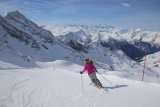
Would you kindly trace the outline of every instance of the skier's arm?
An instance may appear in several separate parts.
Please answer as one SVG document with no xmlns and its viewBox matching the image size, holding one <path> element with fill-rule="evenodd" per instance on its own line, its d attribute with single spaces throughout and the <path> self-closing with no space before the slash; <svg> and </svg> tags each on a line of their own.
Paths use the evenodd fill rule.
<svg viewBox="0 0 160 107">
<path fill-rule="evenodd" d="M 98 72 L 97 71 L 97 70 L 93 64 L 93 67 L 94 71 Z"/>
<path fill-rule="evenodd" d="M 87 67 L 85 66 L 83 70 L 82 72 L 81 70 L 81 74 L 82 74 L 86 71 Z"/>
</svg>

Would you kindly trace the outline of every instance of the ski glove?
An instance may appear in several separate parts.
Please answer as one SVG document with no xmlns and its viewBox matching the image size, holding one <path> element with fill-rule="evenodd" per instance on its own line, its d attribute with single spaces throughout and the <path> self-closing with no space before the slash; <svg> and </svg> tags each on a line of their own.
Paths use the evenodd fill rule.
<svg viewBox="0 0 160 107">
<path fill-rule="evenodd" d="M 80 74 L 83 74 L 83 71 L 80 71 Z"/>
</svg>

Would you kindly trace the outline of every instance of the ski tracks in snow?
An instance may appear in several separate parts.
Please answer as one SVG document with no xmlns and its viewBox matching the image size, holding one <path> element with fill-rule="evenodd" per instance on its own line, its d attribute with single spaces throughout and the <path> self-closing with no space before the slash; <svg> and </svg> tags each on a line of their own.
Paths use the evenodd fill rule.
<svg viewBox="0 0 160 107">
<path fill-rule="evenodd" d="M 24 69 L 20 70 L 16 70 L 16 72 L 10 72 L 8 76 L 7 72 L 6 75 L 0 75 L 0 86 L 4 86 L 0 90 L 0 107 L 104 107 L 108 106 L 113 107 L 127 107 L 131 104 L 134 106 L 133 104 L 137 104 L 137 107 L 146 106 L 151 107 L 149 101 L 151 100 L 154 105 L 159 105 L 158 98 L 160 93 L 159 92 L 160 86 L 156 84 L 140 84 L 140 82 L 126 79 L 118 78 L 114 76 L 108 76 L 106 77 L 114 82 L 112 83 L 118 83 L 122 85 L 115 85 L 113 86 L 107 85 L 106 81 L 101 80 L 103 84 L 106 84 L 109 91 L 106 91 L 102 89 L 98 89 L 89 85 L 90 80 L 87 75 L 84 74 L 83 77 L 84 93 L 82 92 L 80 74 L 70 72 L 64 69 L 58 69 L 54 70 L 53 68 L 44 68 L 42 69 L 36 69 L 28 70 Z M 140 100 L 137 100 L 137 95 Z M 126 102 L 127 99 L 127 104 Z"/>
<path fill-rule="evenodd" d="M 15 84 L 15 87 L 14 85 L 11 97 L 14 103 L 14 106 L 17 107 L 47 107 L 46 105 L 48 104 L 50 93 L 49 89 L 40 85 L 35 82 L 37 81 L 27 79 L 25 80 Z"/>
</svg>

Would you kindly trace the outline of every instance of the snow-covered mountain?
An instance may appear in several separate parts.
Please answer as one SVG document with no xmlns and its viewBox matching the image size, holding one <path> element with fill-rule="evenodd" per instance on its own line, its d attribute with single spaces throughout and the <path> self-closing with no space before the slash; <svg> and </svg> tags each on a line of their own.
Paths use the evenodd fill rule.
<svg viewBox="0 0 160 107">
<path fill-rule="evenodd" d="M 140 40 L 144 42 L 147 42 L 156 44 L 160 44 L 160 32 L 154 32 L 148 31 L 144 29 L 141 28 L 137 29 L 139 28 L 134 29 L 130 29 L 116 28 L 112 26 L 102 25 L 94 25 L 90 26 L 84 25 L 65 25 L 65 26 L 53 24 L 54 25 L 47 25 L 43 27 L 49 30 L 54 34 L 56 35 L 54 36 L 64 35 L 70 32 L 75 32 L 81 30 L 87 31 L 91 33 L 91 32 L 96 34 L 97 33 L 101 33 L 106 35 L 107 36 L 111 36 L 112 38 L 119 39 L 123 39 L 131 42 Z M 105 38 L 107 38 L 106 36 Z"/>
<path fill-rule="evenodd" d="M 127 41 L 121 38 L 117 33 L 119 30 L 113 27 L 109 26 L 91 26 L 91 27 L 80 25 L 82 26 L 68 25 L 70 26 L 61 27 L 62 31 L 60 33 L 64 35 L 56 35 L 56 37 L 50 32 L 39 26 L 33 22 L 29 20 L 19 12 L 16 11 L 8 13 L 5 17 L 0 16 L 0 34 L 1 32 L 0 38 L 2 38 L 0 42 L 1 46 L 0 55 L 1 53 L 0 59 L 2 64 L 5 65 L 9 64 L 13 64 L 12 68 L 17 68 L 17 66 L 24 67 L 32 67 L 39 66 L 36 62 L 45 62 L 59 60 L 65 60 L 74 63 L 82 65 L 85 58 L 90 58 L 94 60 L 96 66 L 100 71 L 104 73 L 108 70 L 114 71 L 114 74 L 123 77 L 129 77 L 134 79 L 136 77 L 140 78 L 143 67 L 140 63 L 133 60 L 127 56 L 127 52 L 133 55 L 136 54 L 131 52 L 135 51 L 142 57 L 143 55 L 140 50 Z M 147 69 L 145 74 L 149 77 L 157 77 L 158 74 L 151 70 Z M 1 66 L 1 69 L 6 69 L 5 67 Z M 74 32 L 69 31 L 73 29 L 74 27 Z M 124 71 L 126 73 L 120 73 Z M 65 29 L 70 29 L 68 31 Z"/>
<path fill-rule="evenodd" d="M 57 41 L 53 34 L 46 30 L 29 20 L 19 12 L 17 11 L 13 12 L 11 12 L 7 14 L 8 15 L 4 17 L 0 16 L 0 34 L 1 42 L 0 40 L 1 48 L 1 54 L 0 59 L 6 62 L 11 62 L 9 63 L 17 64 L 21 66 L 23 66 L 22 62 L 26 63 L 27 60 L 30 67 L 30 65 L 36 65 L 34 64 L 29 64 L 32 62 L 34 63 L 39 60 L 42 61 L 46 61 L 53 60 L 61 58 L 62 59 L 64 58 L 65 60 L 65 55 L 68 56 L 70 56 L 71 52 L 72 54 L 74 50 L 62 44 L 61 41 Z M 64 55 L 63 55 L 62 50 L 68 52 Z M 68 50 L 71 49 L 72 51 Z M 58 54 L 61 53 L 62 53 L 62 54 Z M 53 57 L 54 55 L 54 59 Z"/>
<path fill-rule="evenodd" d="M 160 32 L 153 32 L 147 31 L 143 29 L 121 29 L 115 28 L 111 26 L 95 26 L 75 25 L 71 25 L 63 26 L 53 25 L 52 27 L 48 25 L 44 27 L 49 30 L 54 34 L 55 33 L 58 38 L 68 43 L 70 39 L 74 44 L 76 40 L 79 45 L 86 46 L 91 45 L 95 43 L 99 43 L 100 44 L 104 47 L 109 48 L 112 50 L 122 50 L 126 55 L 135 60 L 139 60 L 146 54 L 151 54 L 160 51 L 160 42 L 159 40 L 160 36 Z M 57 31 L 61 31 L 61 33 L 55 32 Z"/>
<path fill-rule="evenodd" d="M 32 48 L 39 49 L 47 48 L 46 44 L 53 44 L 55 41 L 55 39 L 53 35 L 48 31 L 47 31 L 40 27 L 36 25 L 36 24 L 29 20 L 27 18 L 17 11 L 14 12 L 11 12 L 7 14 L 8 15 L 3 18 L 2 16 L 0 19 L 1 19 L 0 24 L 1 22 L 1 26 L 8 34 L 9 32 L 9 35 L 20 40 L 20 41 L 25 43 L 25 45 L 28 45 L 32 47 Z"/>
<path fill-rule="evenodd" d="M 160 32 L 153 32 L 147 31 L 143 29 L 121 29 L 115 28 L 111 26 L 95 26 L 75 25 L 70 25 L 64 26 L 56 25 L 50 26 L 52 25 L 45 26 L 45 28 L 49 30 L 54 34 L 55 33 L 57 38 L 61 40 L 74 49 L 79 51 L 86 52 L 89 50 L 96 49 L 97 47 L 97 53 L 99 48 L 103 50 L 103 49 L 109 51 L 115 51 L 119 50 L 123 51 L 126 55 L 132 59 L 136 60 L 140 60 L 142 58 L 147 54 L 151 54 L 160 51 L 160 43 L 159 39 L 160 35 Z M 104 51 L 106 52 L 101 52 L 105 54 L 104 55 L 108 52 Z M 61 33 L 56 32 L 58 31 L 61 31 Z"/>
</svg>

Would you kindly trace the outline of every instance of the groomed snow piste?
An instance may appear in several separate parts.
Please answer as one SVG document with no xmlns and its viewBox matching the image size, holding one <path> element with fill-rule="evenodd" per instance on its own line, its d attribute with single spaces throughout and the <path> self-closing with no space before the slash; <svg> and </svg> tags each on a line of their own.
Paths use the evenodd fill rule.
<svg viewBox="0 0 160 107">
<path fill-rule="evenodd" d="M 81 76 L 78 72 L 84 68 L 79 65 L 74 65 L 70 64 L 66 65 L 63 61 L 54 61 L 56 62 L 38 63 L 41 68 L 23 69 L 24 68 L 16 69 L 10 69 L 0 70 L 0 107 L 159 107 L 160 103 L 160 84 L 156 83 L 150 83 L 127 79 L 128 78 L 121 78 L 114 75 L 108 74 L 103 74 L 103 76 L 113 83 L 111 84 L 105 80 L 99 75 L 97 74 L 98 77 L 103 84 L 109 91 L 106 91 L 102 89 L 98 89 L 90 85 L 90 80 L 87 74 L 83 74 L 82 77 L 83 82 L 83 86 L 84 92 L 82 89 L 82 85 Z"/>
</svg>

